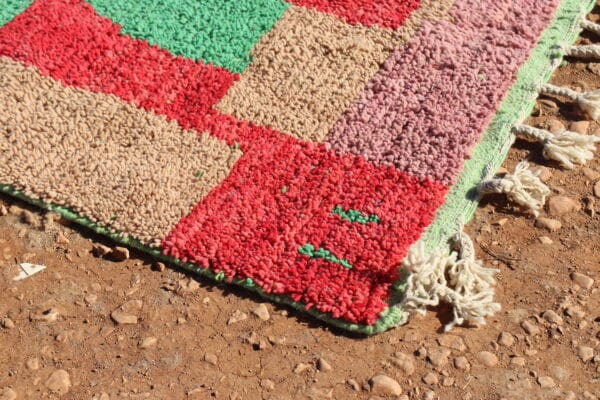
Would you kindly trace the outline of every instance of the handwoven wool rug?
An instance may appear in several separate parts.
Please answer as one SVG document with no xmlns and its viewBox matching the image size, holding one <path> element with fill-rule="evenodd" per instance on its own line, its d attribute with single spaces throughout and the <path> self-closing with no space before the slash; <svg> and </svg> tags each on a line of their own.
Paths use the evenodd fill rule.
<svg viewBox="0 0 600 400">
<path fill-rule="evenodd" d="M 493 273 L 474 261 L 469 238 L 458 235 L 458 251 L 450 252 L 447 242 L 474 213 L 479 191 L 503 191 L 535 209 L 536 176 L 522 168 L 514 176 L 488 181 L 504 159 L 519 123 L 530 113 L 539 91 L 581 30 L 581 21 L 595 0 L 337 0 L 0 0 L 0 187 L 3 192 L 53 211 L 114 240 L 213 279 L 243 286 L 273 301 L 288 304 L 339 327 L 368 334 L 383 331 L 406 321 L 407 311 L 450 300 L 455 310 L 455 322 L 480 321 L 500 308 L 493 300 Z M 565 146 L 576 155 L 564 156 L 549 133 L 523 129 L 546 144 L 549 157 L 567 164 L 589 159 L 589 144 Z M 525 186 L 525 195 L 506 186 Z M 585 100 L 569 92 L 584 107 Z"/>
</svg>

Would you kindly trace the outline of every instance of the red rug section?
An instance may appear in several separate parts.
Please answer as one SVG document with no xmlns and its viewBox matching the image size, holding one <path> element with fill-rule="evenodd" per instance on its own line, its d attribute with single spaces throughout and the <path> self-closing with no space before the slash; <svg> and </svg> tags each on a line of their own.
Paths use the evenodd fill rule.
<svg viewBox="0 0 600 400">
<path fill-rule="evenodd" d="M 412 243 L 418 239 L 443 201 L 447 188 L 435 182 L 418 180 L 389 167 L 376 167 L 357 156 L 340 156 L 318 144 L 302 142 L 278 132 L 219 114 L 211 108 L 223 95 L 237 77 L 223 69 L 174 56 L 168 52 L 119 34 L 119 26 L 97 15 L 90 6 L 78 0 L 38 0 L 31 7 L 0 30 L 0 54 L 37 67 L 42 73 L 66 84 L 114 95 L 177 121 L 185 128 L 207 131 L 232 145 L 237 142 L 245 152 L 227 179 L 197 205 L 191 214 L 181 221 L 164 242 L 165 253 L 224 273 L 229 278 L 251 278 L 267 292 L 286 295 L 320 311 L 356 323 L 373 324 L 387 304 L 391 285 L 397 278 L 397 268 Z M 353 269 L 322 260 L 312 260 L 298 252 L 298 248 L 308 243 L 328 250 L 337 257 L 349 261 Z M 380 216 L 381 222 L 363 225 L 346 221 L 330 212 L 338 206 Z"/>
<path fill-rule="evenodd" d="M 90 5 L 80 0 L 37 0 L 29 8 L 0 30 L 0 54 L 37 67 L 43 74 L 51 76 L 67 85 L 82 86 L 96 92 L 112 93 L 145 109 L 151 109 L 175 119 L 184 116 L 197 114 L 202 115 L 210 111 L 213 105 L 224 96 L 238 76 L 222 68 L 195 62 L 182 57 L 175 57 L 167 51 L 120 34 L 120 26 L 113 23 L 108 19 L 98 16 Z"/>
<path fill-rule="evenodd" d="M 329 0 L 286 0 L 291 3 L 308 8 L 312 8 L 325 13 L 333 14 L 346 21 L 352 24 L 361 24 L 367 26 L 377 25 L 383 27 L 395 29 L 399 28 L 410 15 L 415 10 L 419 8 L 420 4 L 420 0 L 406 0 L 402 1 L 394 0 L 337 0 L 333 1 Z"/>
<path fill-rule="evenodd" d="M 228 179 L 199 203 L 188 217 L 184 218 L 163 242 L 169 255 L 226 273 L 228 277 L 251 278 L 268 293 L 285 294 L 321 311 L 352 322 L 373 324 L 387 304 L 390 286 L 398 277 L 397 271 L 409 245 L 416 241 L 424 229 L 431 221 L 445 194 L 445 187 L 431 182 L 420 182 L 389 167 L 376 167 L 359 157 L 334 155 L 322 146 L 286 140 L 264 148 L 254 148 L 237 163 Z M 340 265 L 321 260 L 312 260 L 298 252 L 298 247 L 308 243 L 328 250 L 341 259 L 346 259 L 354 268 L 348 269 Z M 331 212 L 336 205 L 378 215 L 382 222 L 363 225 L 346 221 Z"/>
</svg>

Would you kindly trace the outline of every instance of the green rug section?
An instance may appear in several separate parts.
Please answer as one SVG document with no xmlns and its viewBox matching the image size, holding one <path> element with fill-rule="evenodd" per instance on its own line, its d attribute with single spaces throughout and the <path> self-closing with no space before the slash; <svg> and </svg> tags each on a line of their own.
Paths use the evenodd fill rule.
<svg viewBox="0 0 600 400">
<path fill-rule="evenodd" d="M 174 54 L 224 67 L 233 72 L 242 72 L 251 62 L 250 52 L 261 36 L 270 30 L 290 4 L 280 0 L 88 0 L 98 13 L 123 27 L 123 33 L 168 50 Z"/>
<path fill-rule="evenodd" d="M 0 0 L 0 26 L 2 26 L 9 22 L 17 15 L 24 11 L 34 0 Z"/>
<path fill-rule="evenodd" d="M 548 81 L 563 57 L 558 50 L 560 46 L 573 43 L 581 32 L 580 22 L 591 10 L 595 4 L 595 0 L 565 0 L 559 7 L 551 25 L 542 34 L 528 61 L 519 71 L 516 82 L 506 96 L 500 108 L 466 163 L 457 183 L 452 187 L 443 206 L 438 211 L 435 221 L 428 228 L 424 236 L 426 250 L 430 251 L 447 243 L 448 239 L 460 230 L 474 215 L 479 200 L 475 189 L 479 182 L 494 174 L 504 161 L 513 142 L 511 130 L 513 125 L 526 119 L 531 113 L 538 97 L 537 87 Z"/>
</svg>

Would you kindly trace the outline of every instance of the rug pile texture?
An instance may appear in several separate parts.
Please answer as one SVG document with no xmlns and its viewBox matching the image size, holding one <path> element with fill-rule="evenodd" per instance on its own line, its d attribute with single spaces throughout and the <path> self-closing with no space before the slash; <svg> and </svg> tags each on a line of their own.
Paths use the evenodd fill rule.
<svg viewBox="0 0 600 400">
<path fill-rule="evenodd" d="M 339 327 L 368 334 L 383 331 L 406 321 L 410 268 L 405 268 L 410 249 L 418 244 L 423 257 L 446 243 L 471 216 L 478 196 L 472 190 L 499 167 L 511 143 L 511 126 L 522 121 L 532 109 L 539 85 L 547 81 L 557 62 L 556 49 L 572 43 L 579 33 L 579 22 L 594 2 L 577 0 L 337 0 L 0 0 L 0 188 L 4 192 L 52 211 L 120 242 L 216 280 L 244 286 L 272 300 L 294 306 Z"/>
</svg>

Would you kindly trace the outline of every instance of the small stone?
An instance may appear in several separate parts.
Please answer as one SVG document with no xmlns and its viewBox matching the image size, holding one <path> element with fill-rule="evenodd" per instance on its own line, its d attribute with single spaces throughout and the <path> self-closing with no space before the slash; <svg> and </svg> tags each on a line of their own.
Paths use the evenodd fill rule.
<svg viewBox="0 0 600 400">
<path fill-rule="evenodd" d="M 467 348 L 463 340 L 460 336 L 446 334 L 437 339 L 437 341 L 441 346 L 456 350 L 460 352 L 464 352 Z"/>
<path fill-rule="evenodd" d="M 427 361 L 435 367 L 441 368 L 445 366 L 449 361 L 448 357 L 451 355 L 451 351 L 445 348 L 439 348 L 437 349 L 432 349 L 428 350 L 427 355 Z"/>
<path fill-rule="evenodd" d="M 590 123 L 590 121 L 583 120 L 581 121 L 576 121 L 571 123 L 570 126 L 570 130 L 577 133 L 583 134 L 587 134 L 589 129 Z"/>
<path fill-rule="evenodd" d="M 424 377 L 423 375 L 422 380 L 425 384 L 430 385 L 436 385 L 439 381 L 438 375 L 437 374 L 433 372 L 428 372 Z"/>
<path fill-rule="evenodd" d="M 544 122 L 542 127 L 547 129 L 556 134 L 557 133 L 564 131 L 566 128 L 564 124 L 560 121 L 557 119 L 552 118 L 545 121 Z"/>
<path fill-rule="evenodd" d="M 521 366 L 521 367 L 525 366 L 525 363 L 526 361 L 524 357 L 520 357 L 518 356 L 516 357 L 512 357 L 510 363 L 512 365 Z"/>
<path fill-rule="evenodd" d="M 96 257 L 103 257 L 111 253 L 112 249 L 109 247 L 98 243 L 93 245 L 92 254 Z"/>
<path fill-rule="evenodd" d="M 581 204 L 577 201 L 573 199 L 566 196 L 559 195 L 553 197 L 548 200 L 547 205 L 548 214 L 553 217 L 560 217 L 571 212 L 575 211 L 579 211 L 581 208 Z"/>
<path fill-rule="evenodd" d="M 595 183 L 594 187 L 593 192 L 596 197 L 600 198 L 600 179 L 599 181 Z"/>
<path fill-rule="evenodd" d="M 0 390 L 0 400 L 16 400 L 17 398 L 17 394 L 13 389 L 9 388 L 5 388 L 5 389 Z"/>
<path fill-rule="evenodd" d="M 110 398 L 108 394 L 104 392 L 101 393 L 96 395 L 91 399 L 94 400 L 110 400 Z"/>
<path fill-rule="evenodd" d="M 84 301 L 89 305 L 92 305 L 96 303 L 98 296 L 95 294 L 89 294 L 84 297 Z"/>
<path fill-rule="evenodd" d="M 308 371 L 312 368 L 311 367 L 309 364 L 303 363 L 299 363 L 294 367 L 293 372 L 296 374 L 300 374 L 304 372 Z"/>
<path fill-rule="evenodd" d="M 542 315 L 543 318 L 547 321 L 553 324 L 560 325 L 564 324 L 563 323 L 563 318 L 558 315 L 557 313 L 552 310 L 546 310 Z"/>
<path fill-rule="evenodd" d="M 22 214 L 23 210 L 22 208 L 16 205 L 11 205 L 8 210 L 10 214 L 17 216 L 19 216 Z"/>
<path fill-rule="evenodd" d="M 593 348 L 586 346 L 578 346 L 577 350 L 577 354 L 578 356 L 584 363 L 589 361 L 590 360 L 594 357 L 594 352 Z"/>
<path fill-rule="evenodd" d="M 205 353 L 204 357 L 204 361 L 205 361 L 214 366 L 216 366 L 218 362 L 218 358 L 215 354 L 211 353 Z"/>
<path fill-rule="evenodd" d="M 533 173 L 537 175 L 542 182 L 546 182 L 551 178 L 553 174 L 551 170 L 548 168 L 544 166 L 536 166 L 529 169 L 533 172 Z"/>
<path fill-rule="evenodd" d="M 58 232 L 56 235 L 55 242 L 60 245 L 68 245 L 70 242 L 63 232 Z"/>
<path fill-rule="evenodd" d="M 270 391 L 274 390 L 275 388 L 275 384 L 272 380 L 268 379 L 262 379 L 260 383 L 260 386 L 264 389 Z"/>
<path fill-rule="evenodd" d="M 453 386 L 455 382 L 455 379 L 451 377 L 444 377 L 442 381 L 442 386 L 447 387 Z"/>
<path fill-rule="evenodd" d="M 163 272 L 166 270 L 166 266 L 164 263 L 160 262 L 155 262 L 154 264 L 153 262 L 152 268 L 154 271 Z"/>
<path fill-rule="evenodd" d="M 584 318 L 586 314 L 585 311 L 578 306 L 570 306 L 566 307 L 565 312 L 568 316 L 573 317 L 580 319 Z"/>
<path fill-rule="evenodd" d="M 15 324 L 10 318 L 6 317 L 1 320 L 0 319 L 0 324 L 3 328 L 7 329 L 11 329 L 15 328 Z"/>
<path fill-rule="evenodd" d="M 130 256 L 128 248 L 119 246 L 117 246 L 112 249 L 110 253 L 110 257 L 116 261 L 120 261 L 119 262 L 127 260 Z"/>
<path fill-rule="evenodd" d="M 571 278 L 575 284 L 576 284 L 582 288 L 588 290 L 592 287 L 594 283 L 593 279 L 585 275 L 580 273 L 574 272 L 575 273 L 571 273 Z"/>
<path fill-rule="evenodd" d="M 319 358 L 317 362 L 317 367 L 319 371 L 324 372 L 328 372 L 332 370 L 333 369 L 331 365 L 324 359 L 323 358 Z"/>
<path fill-rule="evenodd" d="M 140 348 L 144 349 L 148 349 L 155 346 L 157 344 L 158 340 L 156 337 L 154 337 L 150 336 L 152 337 L 147 337 L 142 340 L 139 345 Z"/>
<path fill-rule="evenodd" d="M 539 242 L 545 245 L 552 245 L 554 243 L 552 239 L 546 236 L 542 236 L 538 238 Z"/>
<path fill-rule="evenodd" d="M 270 314 L 266 305 L 266 304 L 262 303 L 252 310 L 253 314 L 263 321 L 268 321 L 270 318 Z"/>
<path fill-rule="evenodd" d="M 227 324 L 229 325 L 243 321 L 247 319 L 248 318 L 247 314 L 239 310 L 235 310 L 229 319 L 228 318 Z"/>
<path fill-rule="evenodd" d="M 597 181 L 595 180 L 600 179 L 600 172 L 598 172 L 588 167 L 583 167 L 582 170 L 583 173 L 586 178 L 592 181 Z"/>
<path fill-rule="evenodd" d="M 493 367 L 497 365 L 498 363 L 498 359 L 496 355 L 490 352 L 486 351 L 482 351 L 478 353 L 477 354 L 477 358 L 481 363 L 487 367 Z"/>
<path fill-rule="evenodd" d="M 350 388 L 354 390 L 355 391 L 360 391 L 360 386 L 356 381 L 352 379 L 348 379 L 346 382 Z"/>
<path fill-rule="evenodd" d="M 402 388 L 398 382 L 394 379 L 388 376 L 384 375 L 376 375 L 370 379 L 369 384 L 370 382 L 371 393 L 378 395 L 389 395 L 398 396 L 402 394 Z"/>
<path fill-rule="evenodd" d="M 116 310 L 111 313 L 111 318 L 118 324 L 137 324 L 138 322 L 138 317 L 120 310 Z"/>
<path fill-rule="evenodd" d="M 53 308 L 51 308 L 46 310 L 41 313 L 32 315 L 30 316 L 30 320 L 34 321 L 53 322 L 57 321 L 58 317 L 60 314 L 57 309 Z"/>
<path fill-rule="evenodd" d="M 23 210 L 21 216 L 22 220 L 27 224 L 35 226 L 39 224 L 39 216 L 27 210 Z"/>
<path fill-rule="evenodd" d="M 508 332 L 501 332 L 498 338 L 498 343 L 501 345 L 506 347 L 510 347 L 514 344 L 515 340 L 514 336 Z"/>
<path fill-rule="evenodd" d="M 501 218 L 493 223 L 493 225 L 502 226 L 503 226 L 510 220 L 507 218 Z"/>
<path fill-rule="evenodd" d="M 177 321 L 177 324 L 181 325 L 186 323 L 188 321 L 183 317 L 178 317 L 176 323 Z"/>
<path fill-rule="evenodd" d="M 0 204 L 0 216 L 4 216 L 8 215 L 8 210 L 4 204 Z"/>
<path fill-rule="evenodd" d="M 415 368 L 414 359 L 412 356 L 399 352 L 395 353 L 395 358 L 392 359 L 392 363 L 400 369 L 406 376 L 410 376 L 415 372 Z"/>
<path fill-rule="evenodd" d="M 470 365 L 466 357 L 462 356 L 454 358 L 454 367 L 459 370 L 465 371 L 470 369 Z"/>
<path fill-rule="evenodd" d="M 30 370 L 34 371 L 39 369 L 39 359 L 37 358 L 31 358 L 26 361 L 26 367 Z"/>
<path fill-rule="evenodd" d="M 61 395 L 68 393 L 71 386 L 70 375 L 64 370 L 57 370 L 53 372 L 45 383 L 45 385 L 48 389 L 54 393 Z"/>
<path fill-rule="evenodd" d="M 423 395 L 423 400 L 434 400 L 435 398 L 435 392 L 431 390 L 426 390 Z"/>
<path fill-rule="evenodd" d="M 521 323 L 521 326 L 528 335 L 533 335 L 531 336 L 537 335 L 541 333 L 540 328 L 529 320 L 526 320 Z"/>
<path fill-rule="evenodd" d="M 576 400 L 576 394 L 574 392 L 570 391 L 566 393 L 564 400 Z"/>
<path fill-rule="evenodd" d="M 560 381 L 564 381 L 568 379 L 569 375 L 569 372 L 563 368 L 559 366 L 551 366 L 549 369 L 550 374 L 556 379 Z"/>
<path fill-rule="evenodd" d="M 554 380 L 551 377 L 547 376 L 542 376 L 537 378 L 537 383 L 543 388 L 552 388 L 556 386 L 556 384 Z"/>
<path fill-rule="evenodd" d="M 562 226 L 561 222 L 557 220 L 548 218 L 537 218 L 535 222 L 536 227 L 545 229 L 551 232 L 554 232 L 559 230 L 563 227 Z"/>
</svg>

